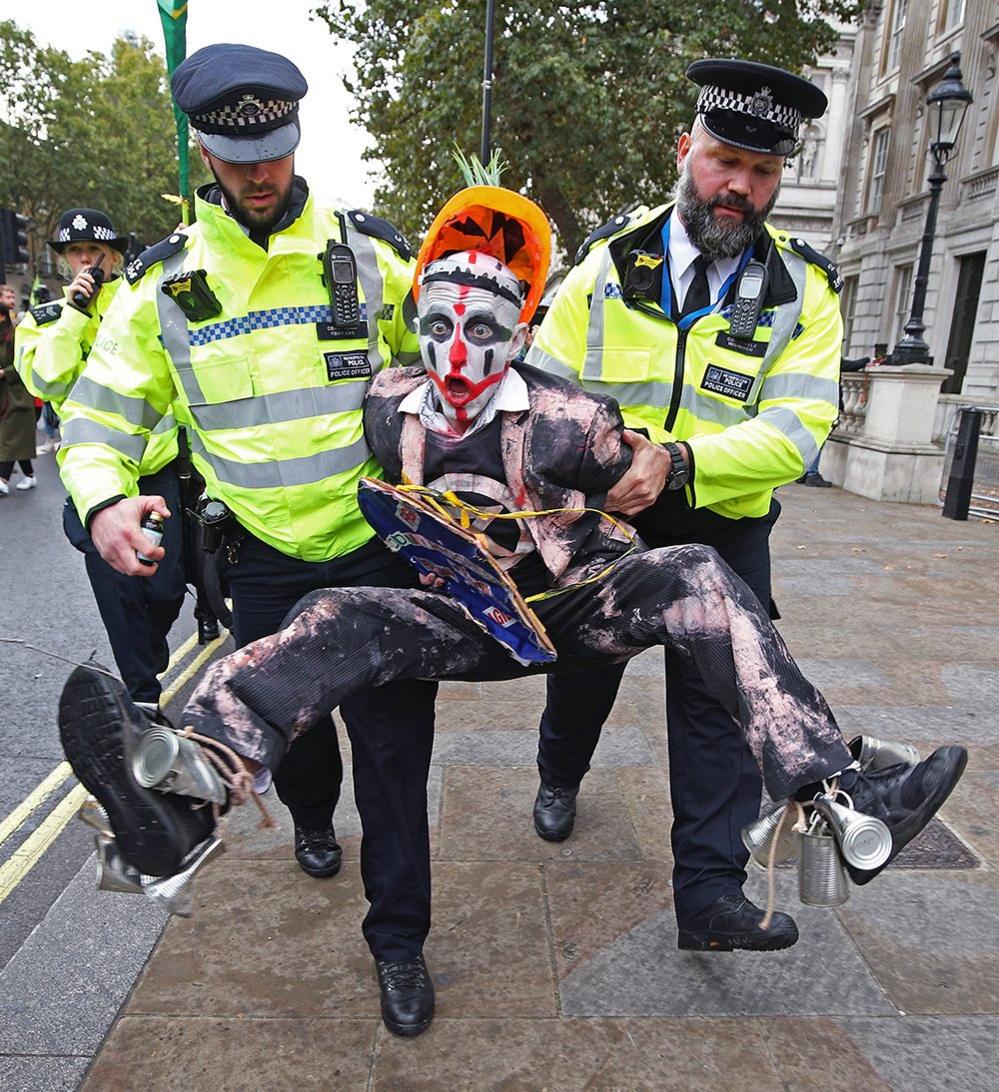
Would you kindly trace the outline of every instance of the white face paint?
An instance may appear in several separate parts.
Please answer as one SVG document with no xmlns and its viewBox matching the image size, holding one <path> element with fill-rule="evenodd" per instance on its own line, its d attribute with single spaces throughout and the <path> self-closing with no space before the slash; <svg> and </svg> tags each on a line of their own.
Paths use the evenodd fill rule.
<svg viewBox="0 0 999 1092">
<path fill-rule="evenodd" d="M 419 339 L 424 365 L 436 389 L 441 410 L 456 432 L 464 432 L 487 405 L 512 360 L 523 344 L 527 325 L 519 321 L 521 305 L 499 292 L 520 296 L 520 285 L 510 270 L 495 259 L 482 254 L 464 253 L 428 265 L 418 299 Z"/>
</svg>

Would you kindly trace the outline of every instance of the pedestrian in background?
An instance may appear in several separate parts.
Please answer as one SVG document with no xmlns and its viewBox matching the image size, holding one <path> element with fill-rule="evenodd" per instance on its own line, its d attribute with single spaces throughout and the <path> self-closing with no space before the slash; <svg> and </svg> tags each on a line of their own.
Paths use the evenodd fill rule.
<svg viewBox="0 0 999 1092">
<path fill-rule="evenodd" d="M 35 487 L 36 481 L 32 460 L 36 456 L 34 399 L 21 380 L 14 366 L 14 319 L 16 302 L 14 291 L 7 284 L 0 284 L 0 497 L 9 495 L 9 484 L 16 462 L 24 476 L 15 488 L 21 492 Z"/>
</svg>

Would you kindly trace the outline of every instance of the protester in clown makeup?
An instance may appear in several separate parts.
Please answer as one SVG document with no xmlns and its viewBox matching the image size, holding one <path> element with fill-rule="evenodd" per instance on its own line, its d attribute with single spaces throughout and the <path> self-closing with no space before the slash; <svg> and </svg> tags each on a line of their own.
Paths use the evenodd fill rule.
<svg viewBox="0 0 999 1092">
<path fill-rule="evenodd" d="M 414 284 L 424 369 L 388 368 L 375 378 L 365 404 L 365 433 L 390 482 L 446 481 L 459 497 L 484 487 L 503 491 L 524 534 L 524 548 L 500 559 L 547 631 L 558 657 L 538 670 L 578 672 L 628 659 L 651 645 L 665 645 L 688 660 L 729 713 L 732 732 L 747 742 L 773 798 L 811 801 L 825 779 L 837 777 L 860 811 L 877 811 L 892 830 L 892 857 L 926 824 L 962 775 L 967 753 L 945 746 L 917 766 L 896 766 L 874 778 L 860 772 L 825 700 L 803 676 L 752 592 L 709 547 L 694 545 L 645 551 L 630 528 L 601 514 L 599 505 L 633 461 L 617 405 L 526 365 L 511 363 L 544 285 L 549 249 L 547 223 L 534 204 L 508 191 L 480 185 L 453 197 L 436 219 L 418 257 Z M 502 679 L 525 673 L 453 597 L 428 589 L 329 588 L 303 597 L 281 633 L 252 643 L 211 666 L 181 716 L 179 726 L 206 751 L 227 748 L 240 757 L 215 786 L 227 805 L 242 802 L 247 768 L 276 768 L 295 739 L 357 689 L 411 678 Z M 104 762 L 108 752 L 141 754 L 148 726 L 105 674 L 78 667 L 64 688 L 59 720 L 64 747 L 75 772 L 108 811 L 110 827 L 128 867 L 157 876 L 177 872 L 198 839 L 213 835 L 211 810 L 202 807 L 200 832 L 175 820 L 199 807 L 205 797 L 140 785 L 130 761 Z M 422 956 L 383 998 L 383 1019 L 398 1034 L 420 1034 L 434 1014 L 434 988 Z M 770 948 L 785 948 L 798 938 L 792 919 L 779 911 L 768 924 Z M 850 873 L 862 885 L 881 867 Z"/>
</svg>

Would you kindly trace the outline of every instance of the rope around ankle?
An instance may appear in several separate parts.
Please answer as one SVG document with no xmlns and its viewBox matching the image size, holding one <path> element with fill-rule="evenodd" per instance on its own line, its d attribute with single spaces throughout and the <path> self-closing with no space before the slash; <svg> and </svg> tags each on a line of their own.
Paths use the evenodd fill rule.
<svg viewBox="0 0 999 1092">
<path fill-rule="evenodd" d="M 262 815 L 261 828 L 273 827 L 277 825 L 270 815 L 254 786 L 254 777 L 247 768 L 242 757 L 231 748 L 215 739 L 196 733 L 191 726 L 187 726 L 178 734 L 200 745 L 205 756 L 213 765 L 229 791 L 234 803 L 239 806 L 252 797 Z M 216 813 L 218 819 L 217 805 L 214 805 Z"/>
<path fill-rule="evenodd" d="M 787 818 L 793 805 L 797 812 L 797 817 L 792 829 L 801 832 L 805 830 L 805 814 L 801 803 L 792 798 L 785 807 L 777 826 L 772 836 L 769 848 L 767 869 L 768 877 L 768 895 L 766 911 L 761 923 L 761 928 L 766 931 L 771 923 L 775 908 L 776 896 L 776 862 L 777 846 Z"/>
</svg>

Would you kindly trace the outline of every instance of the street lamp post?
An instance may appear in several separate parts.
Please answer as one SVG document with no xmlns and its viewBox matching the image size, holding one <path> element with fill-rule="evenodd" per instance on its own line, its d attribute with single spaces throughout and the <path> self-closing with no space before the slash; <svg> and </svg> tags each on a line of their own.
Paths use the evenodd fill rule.
<svg viewBox="0 0 999 1092">
<path fill-rule="evenodd" d="M 929 136 L 929 150 L 933 157 L 934 169 L 929 178 L 930 194 L 913 295 L 912 307 L 902 340 L 897 343 L 891 356 L 891 364 L 902 365 L 929 362 L 929 348 L 923 336 L 925 326 L 923 319 L 928 278 L 936 227 L 936 222 L 941 191 L 946 178 L 944 168 L 954 148 L 967 108 L 973 100 L 971 95 L 961 82 L 960 55 L 955 54 L 944 74 L 942 81 L 927 97 Z"/>
<path fill-rule="evenodd" d="M 483 165 L 488 164 L 491 153 L 491 110 L 493 67 L 493 46 L 494 0 L 486 0 L 486 21 L 484 58 L 482 114 L 480 161 Z"/>
</svg>

